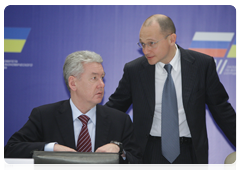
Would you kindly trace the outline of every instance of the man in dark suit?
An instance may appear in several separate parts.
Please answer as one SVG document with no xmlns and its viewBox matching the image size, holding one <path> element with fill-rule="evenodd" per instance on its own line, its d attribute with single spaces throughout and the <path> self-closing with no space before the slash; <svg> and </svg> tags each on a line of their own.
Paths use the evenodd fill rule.
<svg viewBox="0 0 240 170">
<path fill-rule="evenodd" d="M 197 163 L 204 164 L 208 163 L 208 142 L 206 124 L 205 104 L 207 104 L 210 111 L 215 121 L 234 146 L 236 146 L 236 114 L 230 103 L 228 103 L 228 95 L 225 90 L 218 77 L 214 60 L 212 57 L 194 51 L 182 49 L 180 46 L 176 45 L 176 32 L 174 24 L 170 18 L 164 15 L 157 14 L 148 18 L 143 24 L 140 31 L 139 45 L 142 49 L 145 55 L 126 64 L 124 68 L 124 73 L 115 92 L 110 97 L 106 105 L 113 108 L 126 112 L 132 103 L 133 110 L 133 119 L 135 136 L 144 154 L 143 159 L 143 163 Z M 161 143 L 162 141 L 162 104 L 167 98 L 162 97 L 165 82 L 168 74 L 164 68 L 168 64 L 172 65 L 171 76 L 175 85 L 177 102 L 176 111 L 178 116 L 179 146 L 180 153 L 171 161 L 163 155 Z M 173 152 L 170 146 L 167 151 Z M 173 106 L 172 102 L 167 109 Z M 169 132 L 168 137 L 174 134 Z"/>
<path fill-rule="evenodd" d="M 63 69 L 65 82 L 70 92 L 71 96 L 70 100 L 61 101 L 56 103 L 41 106 L 33 109 L 28 121 L 23 127 L 10 138 L 4 149 L 5 158 L 31 158 L 34 150 L 45 151 L 67 151 L 71 152 L 82 151 L 84 140 L 87 140 L 86 136 L 90 136 L 90 139 L 86 145 L 87 145 L 88 152 L 109 152 L 120 153 L 122 157 L 121 163 L 139 163 L 141 156 L 139 148 L 136 144 L 133 134 L 133 127 L 130 117 L 124 113 L 114 109 L 97 104 L 101 102 L 104 94 L 104 85 L 103 78 L 105 74 L 102 65 L 102 60 L 101 56 L 93 52 L 87 51 L 81 51 L 70 54 L 66 59 Z M 88 117 L 87 126 L 87 130 L 81 131 L 84 129 L 83 124 L 79 118 L 84 115 Z M 80 138 L 82 132 L 85 137 Z"/>
</svg>

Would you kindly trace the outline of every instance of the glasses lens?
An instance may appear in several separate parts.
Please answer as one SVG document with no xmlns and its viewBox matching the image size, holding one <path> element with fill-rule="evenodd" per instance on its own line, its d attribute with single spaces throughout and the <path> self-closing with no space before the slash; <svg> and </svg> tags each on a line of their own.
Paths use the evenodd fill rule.
<svg viewBox="0 0 240 170">
<path fill-rule="evenodd" d="M 139 42 L 137 43 L 140 48 L 143 48 L 141 43 Z"/>
</svg>

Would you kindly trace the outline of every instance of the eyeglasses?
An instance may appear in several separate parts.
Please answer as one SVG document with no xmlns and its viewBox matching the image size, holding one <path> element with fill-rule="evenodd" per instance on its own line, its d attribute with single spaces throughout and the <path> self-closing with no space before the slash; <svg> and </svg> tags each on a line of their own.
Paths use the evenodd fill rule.
<svg viewBox="0 0 240 170">
<path fill-rule="evenodd" d="M 159 40 L 155 42 L 149 42 L 145 44 L 146 43 L 140 42 L 137 43 L 139 47 L 144 49 L 146 46 L 146 44 L 148 48 L 156 48 L 156 44 L 162 40 L 165 39 L 170 35 L 172 34 L 168 34 L 168 35 Z"/>
</svg>

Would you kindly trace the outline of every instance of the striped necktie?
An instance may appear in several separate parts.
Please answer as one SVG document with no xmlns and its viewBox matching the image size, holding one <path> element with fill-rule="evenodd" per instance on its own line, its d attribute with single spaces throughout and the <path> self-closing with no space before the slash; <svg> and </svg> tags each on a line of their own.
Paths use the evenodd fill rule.
<svg viewBox="0 0 240 170">
<path fill-rule="evenodd" d="M 88 131 L 87 124 L 90 118 L 89 117 L 85 115 L 82 115 L 78 117 L 80 121 L 81 121 L 83 125 L 82 124 L 82 128 L 79 135 L 77 145 L 77 151 L 80 152 L 92 152 L 91 139 Z"/>
</svg>

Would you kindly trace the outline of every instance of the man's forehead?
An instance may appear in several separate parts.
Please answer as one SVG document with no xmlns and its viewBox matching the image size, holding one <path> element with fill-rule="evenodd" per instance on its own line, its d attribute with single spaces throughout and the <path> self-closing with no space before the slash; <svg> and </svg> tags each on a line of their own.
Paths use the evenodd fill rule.
<svg viewBox="0 0 240 170">
<path fill-rule="evenodd" d="M 105 75 L 105 74 L 104 70 L 103 72 L 93 72 L 90 74 L 95 75 Z"/>
</svg>

